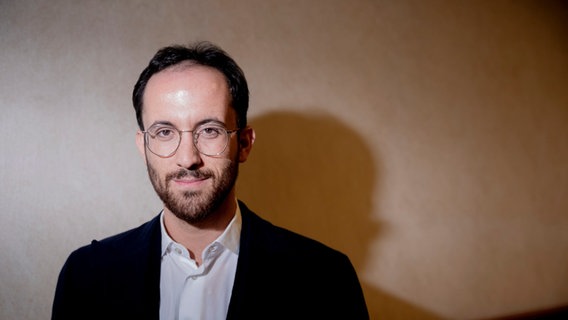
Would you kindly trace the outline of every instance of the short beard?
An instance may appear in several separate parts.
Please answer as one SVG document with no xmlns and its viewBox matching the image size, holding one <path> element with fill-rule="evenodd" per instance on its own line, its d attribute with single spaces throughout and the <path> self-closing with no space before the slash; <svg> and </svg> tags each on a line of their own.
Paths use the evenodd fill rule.
<svg viewBox="0 0 568 320">
<path fill-rule="evenodd" d="M 166 207 L 178 218 L 192 225 L 200 224 L 213 215 L 226 200 L 234 186 L 238 175 L 238 161 L 227 160 L 227 164 L 221 171 L 221 176 L 215 176 L 214 172 L 206 169 L 190 170 L 182 168 L 176 172 L 167 174 L 162 184 L 158 174 L 152 165 L 147 160 L 147 170 L 152 184 L 156 192 Z M 213 183 L 212 190 L 197 191 L 197 192 L 188 191 L 184 192 L 180 195 L 176 194 L 169 189 L 169 182 L 173 179 L 177 179 L 189 176 L 196 178 L 205 178 L 212 179 Z"/>
</svg>

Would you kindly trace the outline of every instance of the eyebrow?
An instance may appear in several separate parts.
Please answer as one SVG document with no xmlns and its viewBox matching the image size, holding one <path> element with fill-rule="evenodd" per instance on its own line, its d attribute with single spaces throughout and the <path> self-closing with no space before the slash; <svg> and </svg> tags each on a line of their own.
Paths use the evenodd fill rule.
<svg viewBox="0 0 568 320">
<path fill-rule="evenodd" d="M 176 127 L 169 121 L 157 121 L 153 122 L 150 126 L 147 127 L 150 128 L 151 128 L 157 125 L 165 126 L 169 126 Z"/>
<path fill-rule="evenodd" d="M 226 127 L 225 123 L 217 119 L 213 118 L 208 118 L 200 121 L 196 124 L 195 128 L 197 128 L 203 125 L 208 124 L 217 124 L 221 126 Z"/>
<path fill-rule="evenodd" d="M 221 126 L 226 127 L 225 123 L 215 118 L 207 118 L 202 120 L 197 123 L 196 124 L 193 129 L 197 128 L 206 124 L 211 124 L 211 123 L 220 125 Z M 177 128 L 173 123 L 169 121 L 164 120 L 162 121 L 156 121 L 151 124 L 148 128 L 151 128 L 158 125 L 163 126 L 170 126 L 176 128 Z"/>
</svg>

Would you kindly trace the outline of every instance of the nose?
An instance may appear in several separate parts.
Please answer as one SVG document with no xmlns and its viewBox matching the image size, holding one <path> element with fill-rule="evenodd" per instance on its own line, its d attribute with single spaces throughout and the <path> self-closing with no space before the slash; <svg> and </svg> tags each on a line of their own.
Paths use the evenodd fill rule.
<svg viewBox="0 0 568 320">
<path fill-rule="evenodd" d="M 203 164 L 200 152 L 196 148 L 193 141 L 194 140 L 192 132 L 188 131 L 183 131 L 181 135 L 181 139 L 180 144 L 175 154 L 177 165 L 184 168 L 189 170 L 193 170 L 199 168 Z"/>
</svg>

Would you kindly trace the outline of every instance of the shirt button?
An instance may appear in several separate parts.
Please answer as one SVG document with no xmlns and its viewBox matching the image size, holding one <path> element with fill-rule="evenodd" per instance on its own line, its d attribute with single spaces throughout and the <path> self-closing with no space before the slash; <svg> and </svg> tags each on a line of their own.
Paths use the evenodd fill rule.
<svg viewBox="0 0 568 320">
<path fill-rule="evenodd" d="M 175 251 L 176 253 L 181 255 L 182 253 L 182 252 L 180 248 L 176 248 Z"/>
</svg>

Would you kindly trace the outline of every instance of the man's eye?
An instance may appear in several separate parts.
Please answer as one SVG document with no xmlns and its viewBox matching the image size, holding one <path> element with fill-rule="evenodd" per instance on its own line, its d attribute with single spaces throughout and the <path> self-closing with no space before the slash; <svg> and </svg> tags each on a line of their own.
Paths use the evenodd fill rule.
<svg viewBox="0 0 568 320">
<path fill-rule="evenodd" d="M 206 127 L 199 130 L 199 136 L 201 136 L 205 138 L 215 138 L 222 134 L 223 129 L 218 127 Z"/>
<path fill-rule="evenodd" d="M 161 129 L 155 133 L 157 134 L 155 135 L 161 136 L 165 136 L 163 137 L 171 135 L 173 133 L 171 129 Z"/>
<path fill-rule="evenodd" d="M 156 138 L 163 140 L 170 139 L 174 137 L 175 136 L 175 132 L 173 129 L 169 128 L 161 128 L 155 130 L 153 136 Z"/>
</svg>

